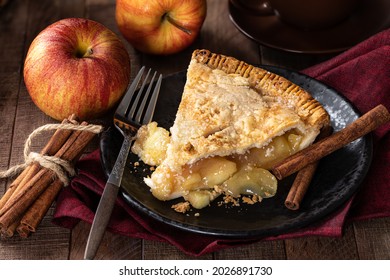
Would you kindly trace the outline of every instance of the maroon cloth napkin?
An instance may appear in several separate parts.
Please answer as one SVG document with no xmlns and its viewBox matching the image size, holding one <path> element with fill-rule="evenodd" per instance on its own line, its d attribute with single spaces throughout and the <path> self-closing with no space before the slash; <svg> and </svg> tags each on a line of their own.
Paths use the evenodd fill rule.
<svg viewBox="0 0 390 280">
<path fill-rule="evenodd" d="M 330 60 L 305 70 L 303 73 L 315 78 L 336 89 L 351 101 L 363 114 L 380 103 L 390 109 L 390 44 L 390 28 L 372 37 L 353 48 Z M 374 157 L 371 168 L 359 193 L 336 212 L 319 223 L 303 229 L 277 236 L 266 238 L 268 240 L 273 240 L 306 236 L 341 236 L 344 223 L 353 220 L 390 216 L 390 168 L 389 133 L 390 125 L 386 125 L 374 132 Z M 146 216 L 127 205 L 119 196 L 108 227 L 109 231 L 131 237 L 167 242 L 175 246 L 187 254 L 198 256 L 225 248 L 256 242 L 261 239 L 236 240 L 224 239 L 183 231 L 162 223 Z M 99 150 L 97 150 L 80 160 L 77 165 L 79 173 L 72 181 L 71 185 L 63 190 L 58 197 L 53 222 L 58 225 L 69 228 L 73 227 L 81 220 L 91 223 L 106 180 L 101 166 Z"/>
</svg>

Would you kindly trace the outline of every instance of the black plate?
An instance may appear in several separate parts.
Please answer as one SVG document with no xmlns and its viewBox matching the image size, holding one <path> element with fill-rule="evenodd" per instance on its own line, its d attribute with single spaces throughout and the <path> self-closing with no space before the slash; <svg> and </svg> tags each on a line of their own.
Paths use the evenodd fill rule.
<svg viewBox="0 0 390 280">
<path fill-rule="evenodd" d="M 245 35 L 262 45 L 285 51 L 299 53 L 321 54 L 341 52 L 351 47 L 384 29 L 390 26 L 390 1 L 386 0 L 361 0 L 359 6 L 350 17 L 334 27 L 320 30 L 305 30 L 293 27 L 283 22 L 275 15 L 267 16 L 259 16 L 254 14 L 245 8 L 236 0 L 229 0 L 229 6 L 230 18 L 237 28 Z"/>
<path fill-rule="evenodd" d="M 278 191 L 275 197 L 264 200 L 260 203 L 253 205 L 242 204 L 241 206 L 218 206 L 216 201 L 202 210 L 193 210 L 187 214 L 177 213 L 170 207 L 181 199 L 166 202 L 160 201 L 153 197 L 147 186 L 143 182 L 142 178 L 150 173 L 149 167 L 140 162 L 140 166 L 134 167 L 133 163 L 139 161 L 137 156 L 130 154 L 122 183 L 122 194 L 127 203 L 142 212 L 162 222 L 184 230 L 211 235 L 239 238 L 277 235 L 283 233 L 306 226 L 323 218 L 339 208 L 344 203 L 356 192 L 366 174 L 370 164 L 372 155 L 372 143 L 369 137 L 363 137 L 336 152 L 321 160 L 317 172 L 307 193 L 299 211 L 290 211 L 283 204 L 293 177 L 286 178 L 279 183 Z M 284 69 L 263 66 L 269 70 L 287 78 L 311 92 L 313 96 L 323 104 L 331 116 L 332 124 L 336 131 L 358 118 L 359 114 L 349 102 L 342 97 L 333 89 L 307 76 Z M 162 127 L 169 128 L 173 123 L 185 81 L 185 71 L 164 78 L 154 118 Z M 101 138 L 102 163 L 107 175 L 111 170 L 122 142 L 122 137 L 116 129 L 110 128 Z M 201 213 L 198 217 L 194 213 Z"/>
</svg>

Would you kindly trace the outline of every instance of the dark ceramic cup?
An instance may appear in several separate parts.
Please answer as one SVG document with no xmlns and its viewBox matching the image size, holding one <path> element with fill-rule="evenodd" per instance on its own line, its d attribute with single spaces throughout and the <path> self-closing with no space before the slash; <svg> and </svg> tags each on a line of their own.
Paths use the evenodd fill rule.
<svg viewBox="0 0 390 280">
<path fill-rule="evenodd" d="M 299 28 L 314 30 L 328 28 L 334 26 L 347 19 L 354 11 L 359 0 L 234 0 L 237 2 L 243 7 L 260 16 L 277 15 L 281 21 Z"/>
</svg>

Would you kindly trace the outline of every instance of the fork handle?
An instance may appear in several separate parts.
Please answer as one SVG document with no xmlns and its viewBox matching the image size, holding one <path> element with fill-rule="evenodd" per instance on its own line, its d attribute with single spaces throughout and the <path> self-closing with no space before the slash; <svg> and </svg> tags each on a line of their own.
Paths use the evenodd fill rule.
<svg viewBox="0 0 390 280">
<path fill-rule="evenodd" d="M 106 227 L 110 219 L 111 215 L 118 193 L 120 185 L 121 185 L 122 177 L 126 162 L 131 145 L 132 141 L 131 137 L 126 135 L 122 144 L 119 154 L 106 184 L 95 215 L 89 235 L 84 256 L 85 261 L 94 258 L 101 241 L 104 235 Z"/>
<path fill-rule="evenodd" d="M 87 242 L 84 258 L 86 260 L 92 260 L 95 256 L 105 232 L 106 227 L 110 219 L 113 208 L 119 191 L 119 187 L 111 183 L 106 183 L 104 190 L 97 209 L 92 225 Z"/>
</svg>

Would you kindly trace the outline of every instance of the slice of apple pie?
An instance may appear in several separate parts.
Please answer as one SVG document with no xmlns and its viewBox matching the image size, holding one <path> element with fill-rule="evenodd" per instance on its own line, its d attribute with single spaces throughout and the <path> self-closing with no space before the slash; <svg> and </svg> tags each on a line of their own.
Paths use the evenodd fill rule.
<svg viewBox="0 0 390 280">
<path fill-rule="evenodd" d="M 254 196 L 254 201 L 275 195 L 277 187 L 277 180 L 268 170 L 276 163 L 311 144 L 322 128 L 329 125 L 329 115 L 320 104 L 306 91 L 284 78 L 231 57 L 212 53 L 207 50 L 195 50 L 187 70 L 187 78 L 182 97 L 174 123 L 169 132 L 153 123 L 142 127 L 137 134 L 137 139 L 132 149 L 147 164 L 158 166 L 150 177 L 144 179 L 155 197 L 161 200 L 169 200 L 183 196 L 186 202 L 199 209 L 205 207 L 221 193 L 233 198 L 242 195 Z"/>
</svg>

